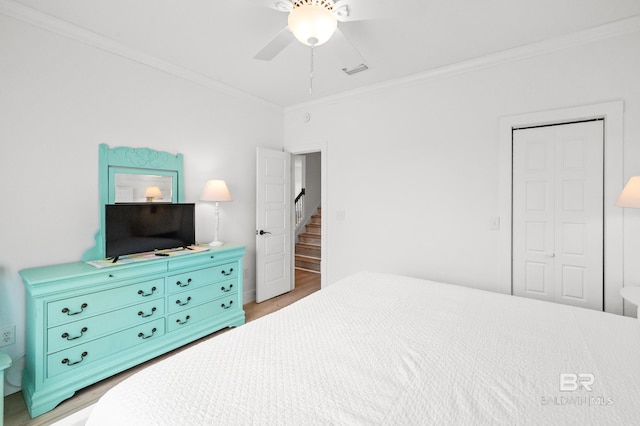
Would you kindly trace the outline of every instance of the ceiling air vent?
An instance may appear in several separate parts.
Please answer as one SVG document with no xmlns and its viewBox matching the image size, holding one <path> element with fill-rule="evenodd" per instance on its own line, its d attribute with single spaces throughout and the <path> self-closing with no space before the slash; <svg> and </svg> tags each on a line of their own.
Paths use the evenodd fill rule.
<svg viewBox="0 0 640 426">
<path fill-rule="evenodd" d="M 344 71 L 347 75 L 351 75 L 364 71 L 368 69 L 368 66 L 364 64 L 361 64 L 357 66 L 350 69 L 346 68 L 343 68 L 342 71 Z"/>
</svg>

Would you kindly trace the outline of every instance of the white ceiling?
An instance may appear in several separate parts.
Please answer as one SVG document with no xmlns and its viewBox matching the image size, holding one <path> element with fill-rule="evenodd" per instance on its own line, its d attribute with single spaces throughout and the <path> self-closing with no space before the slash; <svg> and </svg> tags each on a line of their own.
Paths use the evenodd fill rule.
<svg viewBox="0 0 640 426">
<path fill-rule="evenodd" d="M 139 52 L 192 71 L 280 106 L 286 107 L 346 91 L 400 78 L 535 42 L 551 39 L 640 14 L 640 0 L 360 0 L 358 4 L 364 7 L 370 2 L 388 9 L 388 17 L 374 20 L 339 23 L 339 27 L 366 60 L 369 70 L 349 77 L 341 71 L 343 65 L 334 53 L 336 39 L 316 48 L 313 94 L 309 94 L 310 49 L 295 40 L 270 62 L 253 59 L 254 55 L 286 25 L 288 15 L 265 7 L 260 0 L 15 0 L 21 4 L 96 33 Z"/>
</svg>

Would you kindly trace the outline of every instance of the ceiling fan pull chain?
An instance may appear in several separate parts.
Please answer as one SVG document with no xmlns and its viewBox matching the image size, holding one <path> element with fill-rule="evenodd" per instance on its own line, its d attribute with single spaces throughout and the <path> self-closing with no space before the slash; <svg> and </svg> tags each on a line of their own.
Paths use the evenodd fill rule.
<svg viewBox="0 0 640 426">
<path fill-rule="evenodd" d="M 311 48 L 311 52 L 310 71 L 310 83 L 309 94 L 312 95 L 313 93 L 313 83 L 314 63 L 314 47 L 312 43 Z"/>
</svg>

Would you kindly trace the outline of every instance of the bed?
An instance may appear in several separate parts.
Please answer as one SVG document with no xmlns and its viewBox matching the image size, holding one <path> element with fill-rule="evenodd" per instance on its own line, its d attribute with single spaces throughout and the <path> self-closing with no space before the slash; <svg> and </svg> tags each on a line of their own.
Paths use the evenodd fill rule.
<svg viewBox="0 0 640 426">
<path fill-rule="evenodd" d="M 108 391 L 94 407 L 87 425 L 332 424 L 336 425 L 403 424 L 638 424 L 640 417 L 640 322 L 633 318 L 396 275 L 362 272 L 340 281 L 281 310 L 199 344 L 143 370 Z"/>
</svg>

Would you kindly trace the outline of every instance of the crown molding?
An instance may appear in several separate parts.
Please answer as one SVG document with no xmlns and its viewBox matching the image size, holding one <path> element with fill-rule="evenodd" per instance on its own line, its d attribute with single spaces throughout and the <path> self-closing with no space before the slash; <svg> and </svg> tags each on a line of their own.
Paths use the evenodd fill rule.
<svg viewBox="0 0 640 426">
<path fill-rule="evenodd" d="M 144 65 L 207 88 L 215 90 L 236 98 L 260 103 L 264 105 L 281 111 L 282 107 L 236 88 L 194 71 L 171 63 L 127 46 L 112 39 L 69 22 L 20 3 L 14 0 L 0 0 L 0 14 L 22 21 L 29 24 L 79 42 Z"/>
<path fill-rule="evenodd" d="M 300 108 L 337 102 L 350 98 L 388 89 L 409 86 L 427 81 L 474 71 L 506 63 L 525 59 L 640 31 L 640 14 L 632 17 L 573 33 L 568 35 L 529 44 L 404 77 L 383 82 L 283 108 L 285 113 Z M 204 87 L 215 90 L 236 98 L 257 102 L 269 107 L 282 111 L 282 107 L 256 96 L 189 69 L 179 66 L 132 48 L 99 34 L 20 3 L 14 0 L 0 0 L 0 14 L 16 19 L 68 38 L 150 67 Z"/>
<path fill-rule="evenodd" d="M 290 106 L 285 108 L 285 113 L 313 106 L 331 104 L 380 91 L 396 88 L 405 87 L 433 80 L 457 75 L 487 68 L 506 63 L 518 61 L 599 41 L 640 31 L 640 14 L 632 17 L 580 31 L 567 35 L 532 43 L 476 58 L 449 65 L 412 75 L 375 84 L 306 102 Z"/>
</svg>

